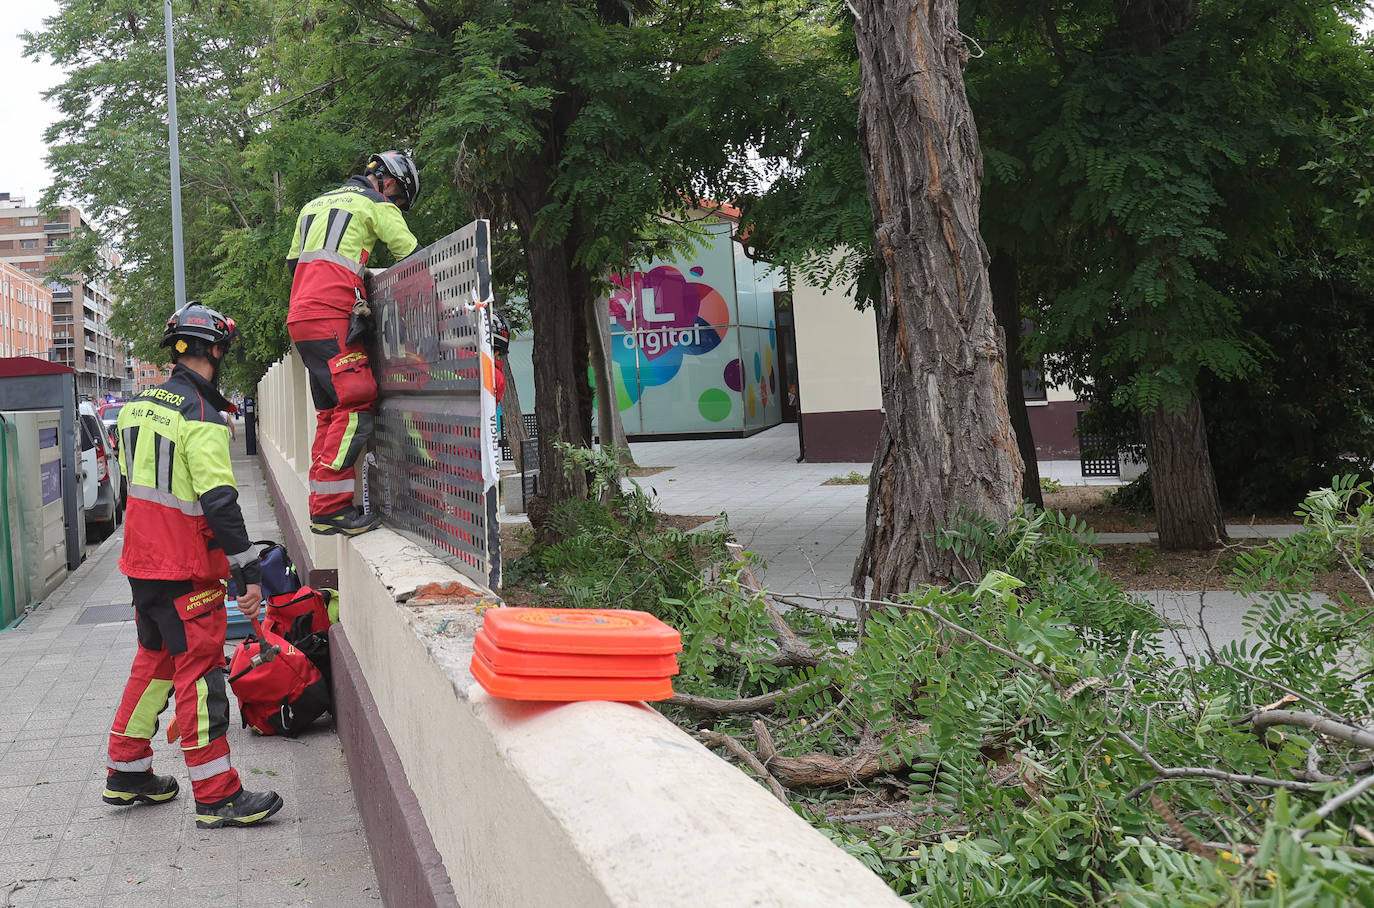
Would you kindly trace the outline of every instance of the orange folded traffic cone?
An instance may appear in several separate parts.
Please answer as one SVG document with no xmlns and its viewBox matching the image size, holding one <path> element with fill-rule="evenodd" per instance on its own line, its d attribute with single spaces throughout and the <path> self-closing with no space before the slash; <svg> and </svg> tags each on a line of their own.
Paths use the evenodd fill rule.
<svg viewBox="0 0 1374 908">
<path fill-rule="evenodd" d="M 631 701 L 668 699 L 672 694 L 671 676 L 677 673 L 676 653 L 682 649 L 680 634 L 654 616 L 642 611 L 610 609 L 500 608 L 484 611 L 484 625 L 476 635 L 471 669 L 475 678 L 491 695 L 512 699 L 554 701 L 598 700 Z"/>
</svg>

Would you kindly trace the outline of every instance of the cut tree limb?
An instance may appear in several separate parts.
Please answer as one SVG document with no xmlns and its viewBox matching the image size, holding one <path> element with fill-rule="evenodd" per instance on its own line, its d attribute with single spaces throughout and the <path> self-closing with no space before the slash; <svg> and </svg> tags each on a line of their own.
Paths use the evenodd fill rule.
<svg viewBox="0 0 1374 908">
<path fill-rule="evenodd" d="M 821 658 L 812 651 L 781 649 L 775 652 L 757 653 L 734 646 L 722 638 L 710 638 L 709 643 L 721 651 L 740 658 L 749 658 L 758 663 L 776 667 L 810 667 L 820 664 Z"/>
<path fill-rule="evenodd" d="M 1342 740 L 1360 747 L 1374 749 L 1374 732 L 1359 727 L 1304 711 L 1272 710 L 1255 714 L 1251 719 L 1251 727 L 1263 741 L 1269 728 L 1278 725 L 1302 727 L 1331 738 Z"/>
<path fill-rule="evenodd" d="M 752 697 L 730 700 L 679 693 L 661 702 L 671 705 L 680 706 L 720 714 L 736 714 L 749 712 L 771 710 L 782 700 L 814 685 L 805 684 Z"/>
<path fill-rule="evenodd" d="M 723 747 L 751 768 L 777 799 L 786 805 L 790 802 L 785 790 L 760 761 L 732 736 L 714 731 L 702 732 L 702 740 L 709 746 Z"/>
<path fill-rule="evenodd" d="M 762 603 L 777 636 L 778 653 L 766 659 L 770 665 L 808 667 L 820 664 L 823 660 L 823 655 L 807 646 L 785 621 L 776 602 L 754 574 L 753 568 L 745 558 L 742 546 L 736 543 L 727 543 L 726 548 L 734 560 L 740 564 L 740 585 L 752 593 L 759 595 Z"/>
<path fill-rule="evenodd" d="M 759 741 L 760 752 L 771 775 L 786 787 L 831 787 L 869 780 L 883 773 L 903 770 L 908 765 L 896 752 L 888 748 L 886 741 L 866 735 L 860 741 L 854 753 L 847 755 L 837 755 L 817 752 L 794 757 L 788 757 L 777 754 L 772 738 L 762 723 L 755 721 L 754 731 Z M 928 732 L 928 726 L 922 723 L 909 729 L 907 733 Z"/>
</svg>

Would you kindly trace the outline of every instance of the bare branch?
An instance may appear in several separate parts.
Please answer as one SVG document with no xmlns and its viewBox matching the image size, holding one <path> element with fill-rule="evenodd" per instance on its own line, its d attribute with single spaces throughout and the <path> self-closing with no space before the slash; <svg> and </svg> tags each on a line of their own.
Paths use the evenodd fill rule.
<svg viewBox="0 0 1374 908">
<path fill-rule="evenodd" d="M 1156 773 L 1156 778 L 1137 786 L 1127 793 L 1126 798 L 1131 799 L 1165 781 L 1183 778 L 1205 778 L 1237 784 L 1279 788 L 1298 791 L 1311 791 L 1317 786 L 1313 783 L 1228 772 L 1205 767 L 1184 767 L 1172 768 L 1163 766 L 1152 754 L 1122 730 L 1116 729 L 1116 735 L 1145 760 Z"/>
<path fill-rule="evenodd" d="M 702 740 L 709 746 L 723 747 L 749 766 L 779 801 L 786 805 L 790 803 L 789 799 L 784 788 L 768 771 L 760 761 L 732 736 L 714 731 L 702 732 Z"/>
<path fill-rule="evenodd" d="M 752 697 L 730 700 L 680 693 L 675 693 L 672 697 L 660 702 L 719 714 L 735 714 L 772 709 L 782 700 L 815 685 L 809 683 Z"/>
<path fill-rule="evenodd" d="M 1339 739 L 1361 747 L 1374 749 L 1374 732 L 1307 712 L 1280 710 L 1257 713 L 1250 719 L 1252 728 L 1263 740 L 1269 728 L 1278 725 L 1303 727 L 1328 737 Z"/>
<path fill-rule="evenodd" d="M 1342 806 L 1374 788 L 1374 774 L 1365 777 L 1340 794 L 1326 801 L 1314 811 L 1314 816 L 1319 820 L 1324 819 Z M 1309 830 L 1293 830 L 1293 837 L 1295 841 L 1300 841 Z"/>
<path fill-rule="evenodd" d="M 1241 668 L 1223 660 L 1217 659 L 1215 663 L 1255 682 L 1269 685 L 1278 690 L 1325 713 L 1329 718 L 1340 721 L 1346 721 L 1343 717 L 1332 712 L 1320 703 L 1272 679 L 1257 676 Z"/>
</svg>

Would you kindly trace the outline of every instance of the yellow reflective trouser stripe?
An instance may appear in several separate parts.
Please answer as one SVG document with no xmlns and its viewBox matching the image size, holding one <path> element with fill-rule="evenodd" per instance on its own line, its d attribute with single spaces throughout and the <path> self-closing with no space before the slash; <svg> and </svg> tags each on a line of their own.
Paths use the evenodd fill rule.
<svg viewBox="0 0 1374 908">
<path fill-rule="evenodd" d="M 126 725 L 124 735 L 128 737 L 150 739 L 156 731 L 157 718 L 166 706 L 173 687 L 173 681 L 156 679 L 149 682 L 133 711 Z"/>
<path fill-rule="evenodd" d="M 196 747 L 204 747 L 208 745 L 210 740 L 209 735 L 210 723 L 208 705 L 208 684 L 203 677 L 197 680 L 196 687 L 197 727 L 198 731 Z"/>
<path fill-rule="evenodd" d="M 351 446 L 353 437 L 357 431 L 358 421 L 358 414 L 350 411 L 347 428 L 340 440 L 337 454 L 335 459 L 329 467 L 333 470 L 339 470 L 343 468 L 347 453 Z"/>
</svg>

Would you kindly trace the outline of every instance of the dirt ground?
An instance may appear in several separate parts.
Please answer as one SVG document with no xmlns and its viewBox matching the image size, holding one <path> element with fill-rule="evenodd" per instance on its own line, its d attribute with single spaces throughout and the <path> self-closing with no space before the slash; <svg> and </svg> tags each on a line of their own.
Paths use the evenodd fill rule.
<svg viewBox="0 0 1374 908">
<path fill-rule="evenodd" d="M 1264 545 L 1262 540 L 1235 540 L 1226 548 L 1210 551 L 1164 552 L 1152 543 L 1098 544 L 1102 568 L 1128 589 L 1207 590 L 1227 589 L 1239 552 Z M 1045 509 L 1076 515 L 1096 532 L 1153 532 L 1157 529 L 1154 515 L 1118 508 L 1106 498 L 1111 487 L 1091 486 L 1072 486 L 1044 494 Z M 1346 592 L 1358 603 L 1369 602 L 1369 595 L 1362 582 L 1347 571 L 1317 575 L 1313 589 L 1333 596 L 1338 592 Z M 1290 512 L 1265 514 L 1227 514 L 1227 525 L 1295 524 L 1301 521 Z"/>
</svg>

